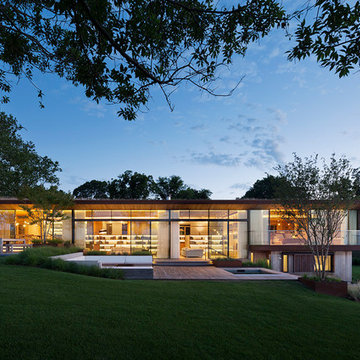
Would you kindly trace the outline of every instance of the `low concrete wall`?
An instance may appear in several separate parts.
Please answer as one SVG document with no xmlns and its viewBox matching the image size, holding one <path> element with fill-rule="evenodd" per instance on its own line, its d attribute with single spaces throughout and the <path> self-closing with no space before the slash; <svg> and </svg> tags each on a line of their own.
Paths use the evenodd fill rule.
<svg viewBox="0 0 360 360">
<path fill-rule="evenodd" d="M 275 251 L 271 252 L 271 267 L 273 270 L 281 272 L 282 270 L 282 257 L 281 252 L 273 252 Z"/>
<path fill-rule="evenodd" d="M 340 251 L 334 253 L 334 275 L 340 278 L 345 281 L 350 282 L 352 281 L 352 252 L 350 251 L 346 252 Z"/>
<path fill-rule="evenodd" d="M 152 256 L 130 256 L 120 255 L 106 256 L 102 255 L 96 256 L 85 256 L 80 252 L 78 253 L 67 254 L 51 257 L 54 259 L 60 259 L 80 265 L 89 266 L 96 266 L 100 268 L 112 268 L 122 270 L 125 279 L 153 279 Z"/>
<path fill-rule="evenodd" d="M 55 259 L 61 259 L 65 261 L 72 259 L 79 258 L 80 258 L 84 255 L 83 254 L 82 252 L 75 252 L 77 253 L 72 253 L 68 254 L 53 256 L 50 258 Z"/>
</svg>

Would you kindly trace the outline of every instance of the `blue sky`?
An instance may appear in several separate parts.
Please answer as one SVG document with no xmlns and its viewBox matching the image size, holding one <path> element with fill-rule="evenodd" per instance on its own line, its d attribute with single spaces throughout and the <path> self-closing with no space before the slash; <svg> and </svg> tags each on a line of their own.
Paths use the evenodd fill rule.
<svg viewBox="0 0 360 360">
<path fill-rule="evenodd" d="M 39 108 L 35 89 L 25 80 L 14 86 L 10 104 L 1 105 L 1 110 L 13 114 L 26 129 L 23 133 L 23 137 L 34 142 L 38 152 L 60 162 L 63 171 L 60 175 L 61 187 L 66 190 L 72 190 L 84 182 L 91 179 L 108 180 L 128 169 L 158 176 L 180 175 L 186 183 L 197 188 L 209 188 L 213 193 L 213 199 L 229 199 L 241 196 L 253 182 L 268 173 L 275 173 L 273 168 L 276 164 L 292 160 L 292 152 L 305 156 L 317 153 L 327 158 L 334 152 L 338 155 L 344 154 L 352 160 L 354 166 L 360 166 L 360 156 L 358 147 L 360 107 L 359 96 L 359 73 L 354 73 L 344 79 L 339 79 L 336 75 L 321 67 L 312 59 L 296 63 L 287 61 L 285 52 L 292 45 L 280 30 L 258 43 L 251 45 L 245 58 L 236 57 L 229 70 L 222 73 L 216 89 L 221 92 L 231 89 L 244 74 L 245 78 L 231 97 L 214 98 L 189 86 L 183 86 L 171 96 L 176 109 L 171 112 L 160 92 L 154 88 L 147 112 L 140 113 L 136 122 L 127 122 L 116 116 L 117 107 L 103 104 L 97 105 L 85 97 L 83 90 L 51 75 L 35 76 L 35 82 L 45 93 L 44 101 L 45 109 Z"/>
</svg>

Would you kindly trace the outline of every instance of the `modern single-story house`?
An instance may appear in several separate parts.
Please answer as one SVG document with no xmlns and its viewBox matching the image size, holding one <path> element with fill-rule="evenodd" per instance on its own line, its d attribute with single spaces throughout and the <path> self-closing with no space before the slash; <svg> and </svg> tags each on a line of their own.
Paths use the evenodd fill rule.
<svg viewBox="0 0 360 360">
<path fill-rule="evenodd" d="M 52 236 L 89 250 L 99 250 L 111 253 L 131 254 L 138 251 L 149 250 L 156 259 L 183 259 L 194 258 L 211 259 L 226 257 L 256 261 L 260 259 L 268 260 L 274 270 L 295 273 L 313 272 L 314 266 L 314 259 L 309 250 L 291 227 L 279 214 L 279 205 L 270 200 L 109 200 L 77 199 L 72 209 L 66 210 L 67 218 L 54 224 Z M 360 251 L 360 202 L 350 210 L 330 250 L 329 260 L 326 265 L 327 270 L 347 281 L 351 281 L 352 271 L 352 251 Z M 27 243 L 38 238 L 40 234 L 38 225 L 31 225 L 26 212 L 20 206 L 27 202 L 11 198 L 0 198 L 0 238 L 11 239 L 25 239 Z"/>
</svg>

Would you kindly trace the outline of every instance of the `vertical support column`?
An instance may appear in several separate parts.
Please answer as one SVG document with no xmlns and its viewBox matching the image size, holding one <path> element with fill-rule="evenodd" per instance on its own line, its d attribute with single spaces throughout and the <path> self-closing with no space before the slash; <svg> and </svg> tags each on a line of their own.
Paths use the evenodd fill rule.
<svg viewBox="0 0 360 360">
<path fill-rule="evenodd" d="M 230 229 L 229 222 L 229 218 L 228 216 L 227 225 L 227 258 L 231 257 L 230 256 L 230 248 L 229 233 Z"/>
<path fill-rule="evenodd" d="M 157 254 L 157 258 L 169 258 L 170 234 L 170 221 L 165 219 L 167 215 L 169 217 L 170 213 L 166 212 L 163 221 L 159 221 L 158 226 L 158 235 Z"/>
<path fill-rule="evenodd" d="M 72 233 L 71 238 L 71 242 L 74 246 L 75 242 L 75 214 L 74 210 L 71 210 L 71 231 Z"/>
<path fill-rule="evenodd" d="M 174 212 L 172 212 L 172 218 L 170 224 L 170 258 L 174 259 L 178 259 L 180 256 L 180 230 L 179 221 L 173 221 L 174 219 L 178 219 L 178 213 Z"/>
<path fill-rule="evenodd" d="M 352 278 L 352 252 L 350 251 L 346 252 L 340 251 L 334 253 L 334 274 L 338 277 L 345 281 L 350 282 L 351 282 Z"/>
<path fill-rule="evenodd" d="M 179 237 L 180 229 L 179 222 L 177 221 L 172 221 L 171 224 L 171 234 L 170 245 L 171 243 L 170 250 L 170 257 L 173 259 L 178 259 L 180 256 L 180 235 Z"/>
</svg>

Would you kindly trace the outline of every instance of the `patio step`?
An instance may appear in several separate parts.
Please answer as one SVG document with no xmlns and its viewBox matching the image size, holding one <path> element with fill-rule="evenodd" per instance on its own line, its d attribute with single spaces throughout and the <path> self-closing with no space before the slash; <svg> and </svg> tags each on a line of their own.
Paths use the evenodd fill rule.
<svg viewBox="0 0 360 360">
<path fill-rule="evenodd" d="M 187 260 L 179 259 L 155 259 L 154 261 L 154 265 L 157 266 L 208 266 L 212 265 L 210 261 L 211 260 L 204 260 L 196 259 L 198 260 L 186 259 Z"/>
</svg>

